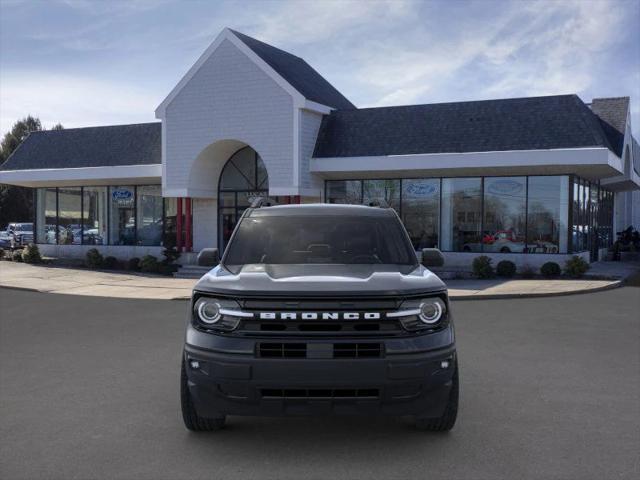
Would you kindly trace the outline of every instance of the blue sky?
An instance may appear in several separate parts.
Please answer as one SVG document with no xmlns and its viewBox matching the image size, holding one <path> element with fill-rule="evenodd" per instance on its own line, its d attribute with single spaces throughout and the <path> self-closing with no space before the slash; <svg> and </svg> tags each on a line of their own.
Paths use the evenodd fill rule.
<svg viewBox="0 0 640 480">
<path fill-rule="evenodd" d="M 55 1 L 0 0 L 0 133 L 8 130 L 13 122 L 29 113 L 40 117 L 47 128 L 58 122 L 70 127 L 154 121 L 154 110 L 225 25 L 301 56 L 359 107 L 575 93 L 588 102 L 594 97 L 631 95 L 634 133 L 640 132 L 640 0 L 527 2 L 523 1 L 341 1 L 234 1 L 158 0 L 100 1 L 78 0 Z"/>
</svg>

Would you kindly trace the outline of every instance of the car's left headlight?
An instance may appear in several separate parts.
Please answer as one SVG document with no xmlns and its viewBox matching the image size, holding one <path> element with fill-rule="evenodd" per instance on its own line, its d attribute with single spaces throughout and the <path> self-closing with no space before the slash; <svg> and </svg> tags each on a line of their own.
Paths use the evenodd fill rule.
<svg viewBox="0 0 640 480">
<path fill-rule="evenodd" d="M 202 329 L 210 330 L 229 331 L 236 329 L 243 318 L 252 318 L 254 313 L 241 311 L 238 303 L 232 300 L 209 297 L 200 295 L 194 298 L 193 307 L 193 321 L 194 325 Z"/>
<path fill-rule="evenodd" d="M 406 300 L 402 304 L 401 309 L 394 312 L 387 313 L 387 318 L 397 318 L 402 324 L 405 329 L 412 331 L 440 328 L 446 320 L 447 316 L 447 307 L 445 301 L 439 297 L 430 297 L 428 298 Z"/>
</svg>

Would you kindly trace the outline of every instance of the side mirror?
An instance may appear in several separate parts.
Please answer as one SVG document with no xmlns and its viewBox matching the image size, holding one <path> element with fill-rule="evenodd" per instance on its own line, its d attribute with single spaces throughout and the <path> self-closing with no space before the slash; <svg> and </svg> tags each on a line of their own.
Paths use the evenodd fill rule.
<svg viewBox="0 0 640 480">
<path fill-rule="evenodd" d="M 422 265 L 426 267 L 439 267 L 444 265 L 444 257 L 442 253 L 439 249 L 435 248 L 423 248 L 422 251 Z"/>
<path fill-rule="evenodd" d="M 197 265 L 200 266 L 213 267 L 217 266 L 220 262 L 219 250 L 216 248 L 204 248 L 198 253 L 197 260 Z"/>
</svg>

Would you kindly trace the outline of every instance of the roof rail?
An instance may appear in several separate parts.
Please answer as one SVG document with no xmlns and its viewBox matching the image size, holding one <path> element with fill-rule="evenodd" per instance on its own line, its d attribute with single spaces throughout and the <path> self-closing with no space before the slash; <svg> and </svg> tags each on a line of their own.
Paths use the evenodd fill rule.
<svg viewBox="0 0 640 480">
<path fill-rule="evenodd" d="M 263 197 L 258 197 L 251 202 L 250 208 L 260 208 L 264 206 L 264 207 L 271 206 L 271 202 L 266 199 Z"/>
</svg>

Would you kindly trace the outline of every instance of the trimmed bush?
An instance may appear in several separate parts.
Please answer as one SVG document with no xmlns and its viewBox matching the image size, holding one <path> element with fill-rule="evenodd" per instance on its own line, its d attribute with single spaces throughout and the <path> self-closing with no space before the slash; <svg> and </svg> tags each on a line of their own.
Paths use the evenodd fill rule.
<svg viewBox="0 0 640 480">
<path fill-rule="evenodd" d="M 22 260 L 26 263 L 33 264 L 37 264 L 42 263 L 42 258 L 37 245 L 33 244 L 29 244 L 23 249 L 22 254 Z"/>
<path fill-rule="evenodd" d="M 547 262 L 543 264 L 540 270 L 542 275 L 547 278 L 550 278 L 560 276 L 561 272 L 561 267 L 555 262 Z"/>
<path fill-rule="evenodd" d="M 167 264 L 163 262 L 158 265 L 158 272 L 163 275 L 171 276 L 172 274 L 178 270 L 178 265 L 172 264 Z"/>
<path fill-rule="evenodd" d="M 520 270 L 520 274 L 522 278 L 529 279 L 534 277 L 536 273 L 536 270 L 532 267 L 528 265 L 524 265 Z"/>
<path fill-rule="evenodd" d="M 140 262 L 140 267 L 141 271 L 149 273 L 153 273 L 158 272 L 159 266 L 158 260 L 154 256 L 150 255 L 145 255 Z"/>
<path fill-rule="evenodd" d="M 138 271 L 140 268 L 140 259 L 136 257 L 135 257 L 128 259 L 127 265 L 127 269 L 133 271 Z"/>
<path fill-rule="evenodd" d="M 574 256 L 565 263 L 565 273 L 569 276 L 576 278 L 580 277 L 589 270 L 590 266 L 582 257 L 578 256 Z"/>
<path fill-rule="evenodd" d="M 22 253 L 21 251 L 17 250 L 12 252 L 11 257 L 12 261 L 17 262 L 23 262 Z"/>
<path fill-rule="evenodd" d="M 516 272 L 516 266 L 514 262 L 507 260 L 503 260 L 498 263 L 496 267 L 496 271 L 497 275 L 501 277 L 505 277 L 509 278 L 514 276 Z"/>
<path fill-rule="evenodd" d="M 114 257 L 112 256 L 109 256 L 105 257 L 102 263 L 102 267 L 105 269 L 111 270 L 116 269 L 118 268 L 119 264 L 118 260 Z"/>
<path fill-rule="evenodd" d="M 492 260 L 487 256 L 479 256 L 474 259 L 472 265 L 473 271 L 476 276 L 483 279 L 490 278 L 494 277 L 494 270 L 491 264 Z"/>
<path fill-rule="evenodd" d="M 102 267 L 103 261 L 103 257 L 100 253 L 96 248 L 91 248 L 93 249 L 88 250 L 86 256 L 86 266 L 93 269 L 97 269 Z"/>
</svg>

